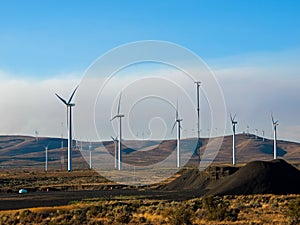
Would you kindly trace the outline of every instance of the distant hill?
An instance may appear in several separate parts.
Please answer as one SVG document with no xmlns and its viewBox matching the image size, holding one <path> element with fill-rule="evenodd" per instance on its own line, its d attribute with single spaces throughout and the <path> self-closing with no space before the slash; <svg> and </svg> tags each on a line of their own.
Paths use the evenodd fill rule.
<svg viewBox="0 0 300 225">
<path fill-rule="evenodd" d="M 255 135 L 238 134 L 236 137 L 236 152 L 237 150 L 236 159 L 237 163 L 246 163 L 251 161 L 260 160 L 273 160 L 273 140 L 265 139 L 263 140 L 260 136 L 256 139 Z M 277 155 L 278 157 L 290 162 L 300 162 L 300 143 L 291 142 L 287 141 L 279 140 L 277 143 Z M 232 135 L 229 136 L 225 136 L 222 145 L 218 154 L 214 161 L 217 162 L 232 162 Z M 207 144 L 207 140 L 204 140 L 204 144 L 203 149 L 205 149 L 205 145 Z"/>
<path fill-rule="evenodd" d="M 40 137 L 37 141 L 35 137 L 17 136 L 0 136 L 0 168 L 13 167 L 43 167 L 45 158 L 45 146 L 48 146 L 49 169 L 60 169 L 63 155 L 65 169 L 67 165 L 67 139 Z M 154 164 L 163 160 L 171 154 L 176 148 L 176 140 L 154 141 L 141 140 L 135 141 L 125 140 L 123 148 L 123 158 L 124 162 L 138 166 Z M 256 160 L 271 160 L 273 157 L 273 141 L 266 138 L 264 142 L 260 137 L 256 140 L 254 135 L 248 136 L 244 134 L 237 134 L 237 163 L 245 163 Z M 300 162 L 300 143 L 284 141 L 278 141 L 278 157 L 290 162 Z M 221 148 L 214 161 L 217 163 L 230 163 L 232 155 L 232 136 L 225 136 Z M 82 147 L 78 145 L 73 151 L 73 169 L 88 168 L 88 165 L 83 158 L 79 150 Z M 104 145 L 109 153 L 114 154 L 114 144 L 111 140 L 101 143 L 92 143 L 93 148 L 97 148 Z M 200 151 L 203 155 L 208 140 L 202 138 L 203 144 Z M 183 139 L 182 145 L 188 146 L 192 139 Z M 84 149 L 88 149 L 90 143 L 84 142 L 82 144 Z M 192 161 L 198 163 L 198 156 L 194 155 Z M 64 148 L 60 149 L 62 140 Z M 126 144 L 132 148 L 125 147 Z M 75 140 L 73 145 L 76 146 Z"/>
<path fill-rule="evenodd" d="M 34 167 L 39 167 L 44 166 L 45 158 L 45 147 L 48 146 L 48 154 L 49 166 L 53 167 L 57 169 L 61 168 L 61 163 L 63 157 L 64 160 L 64 168 L 66 168 L 67 151 L 65 147 L 62 150 L 61 147 L 62 141 L 64 146 L 67 146 L 67 140 L 58 138 L 53 138 L 41 137 L 37 139 L 33 137 L 25 136 L 0 136 L 0 168 L 7 168 Z M 74 150 L 73 155 L 73 159 L 75 164 L 79 162 L 81 167 L 84 162 L 81 156 L 80 152 L 78 150 Z"/>
</svg>

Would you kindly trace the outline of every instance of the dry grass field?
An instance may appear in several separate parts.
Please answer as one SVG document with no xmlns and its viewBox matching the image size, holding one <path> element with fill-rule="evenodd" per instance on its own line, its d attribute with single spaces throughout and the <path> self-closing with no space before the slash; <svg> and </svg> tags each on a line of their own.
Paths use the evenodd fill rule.
<svg viewBox="0 0 300 225">
<path fill-rule="evenodd" d="M 300 195 L 250 195 L 246 196 L 234 196 L 212 197 L 197 198 L 183 201 L 176 201 L 137 199 L 129 196 L 116 199 L 87 199 L 69 204 L 64 206 L 50 207 L 42 207 L 19 210 L 14 210 L 0 211 L 0 224 L 85 224 L 179 224 L 209 224 L 213 225 L 218 224 L 243 224 L 247 225 L 252 224 L 279 224 L 299 224 L 300 220 Z"/>
<path fill-rule="evenodd" d="M 213 164 L 203 171 L 199 171 L 197 167 L 197 156 L 194 156 L 184 168 L 165 181 L 154 185 L 142 186 L 128 186 L 112 182 L 94 171 L 89 169 L 78 148 L 74 150 L 74 172 L 61 171 L 61 139 L 41 138 L 37 142 L 33 137 L 13 136 L 0 136 L 0 224 L 139 224 L 212 224 L 245 224 L 249 225 L 268 224 L 300 224 L 300 185 L 299 180 L 300 144 L 283 141 L 279 141 L 279 155 L 282 160 L 269 161 L 272 157 L 272 141 L 257 139 L 252 135 L 239 134 L 237 138 L 238 156 L 238 165 L 233 167 L 230 163 L 232 141 L 231 136 L 225 137 L 220 150 Z M 140 165 L 147 165 L 164 159 L 174 151 L 174 140 L 162 142 L 159 146 L 156 142 L 142 141 L 130 144 L 136 146 L 139 150 L 124 148 L 124 161 L 131 163 L 136 162 Z M 44 151 L 43 146 L 49 144 L 49 172 L 44 172 Z M 102 143 L 112 155 L 115 147 L 112 142 Z M 26 188 L 29 192 L 25 194 L 17 194 L 20 188 Z M 202 155 L 208 140 L 203 140 Z M 267 162 L 261 161 L 247 162 L 264 158 Z M 150 161 L 141 160 L 145 154 Z M 64 158 L 66 153 L 64 148 Z"/>
</svg>

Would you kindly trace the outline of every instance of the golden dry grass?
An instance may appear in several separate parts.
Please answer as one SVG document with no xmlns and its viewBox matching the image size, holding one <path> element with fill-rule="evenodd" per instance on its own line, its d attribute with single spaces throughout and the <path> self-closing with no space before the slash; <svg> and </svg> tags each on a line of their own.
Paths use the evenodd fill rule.
<svg viewBox="0 0 300 225">
<path fill-rule="evenodd" d="M 64 206 L 52 207 L 46 207 L 30 208 L 29 210 L 34 213 L 46 212 L 47 213 L 53 212 L 60 219 L 64 218 L 63 214 L 58 214 L 58 212 L 62 212 L 67 213 L 87 210 L 87 215 L 90 215 L 89 211 L 93 207 L 100 206 L 108 211 L 103 214 L 103 210 L 96 213 L 94 217 L 90 216 L 86 216 L 87 222 L 101 221 L 105 224 L 118 224 L 111 219 L 111 218 L 120 216 L 118 214 L 123 212 L 124 207 L 132 210 L 132 216 L 130 222 L 127 224 L 172 224 L 172 214 L 175 214 L 179 206 L 182 206 L 188 209 L 197 202 L 202 201 L 202 198 L 198 198 L 190 200 L 177 202 L 173 202 L 153 200 L 110 200 L 90 202 L 80 202 Z M 281 225 L 290 224 L 290 219 L 288 215 L 288 203 L 300 197 L 300 195 L 250 195 L 248 196 L 226 196 L 219 198 L 223 201 L 228 201 L 230 204 L 229 208 L 238 208 L 240 211 L 236 221 L 231 221 L 227 220 L 221 221 L 216 220 L 212 221 L 208 220 L 205 216 L 200 216 L 205 214 L 201 208 L 198 208 L 193 214 L 191 218 L 192 224 L 225 225 L 244 224 L 246 225 L 253 224 Z M 2 218 L 13 217 L 18 212 L 20 213 L 24 210 L 9 210 L 5 211 L 0 211 L 0 225 Z"/>
</svg>

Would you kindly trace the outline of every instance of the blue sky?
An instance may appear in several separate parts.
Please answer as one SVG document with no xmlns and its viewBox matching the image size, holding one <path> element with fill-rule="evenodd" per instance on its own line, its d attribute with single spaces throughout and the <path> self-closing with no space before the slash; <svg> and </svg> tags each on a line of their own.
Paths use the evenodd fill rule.
<svg viewBox="0 0 300 225">
<path fill-rule="evenodd" d="M 215 73 L 223 89 L 228 111 L 237 112 L 239 123 L 238 131 L 242 132 L 250 122 L 250 127 L 268 130 L 267 135 L 272 136 L 269 114 L 272 110 L 282 124 L 279 130 L 283 139 L 300 141 L 300 118 L 300 104 L 298 94 L 300 86 L 299 64 L 300 52 L 300 1 L 223 0 L 171 1 L 73 1 L 37 0 L 13 1 L 1 1 L 0 14 L 0 95 L 10 97 L 0 100 L 0 117 L 6 119 L 0 128 L 0 133 L 25 134 L 33 134 L 35 129 L 40 130 L 41 135 L 59 136 L 61 126 L 53 126 L 64 120 L 64 111 L 53 96 L 54 91 L 67 96 L 82 76 L 84 72 L 93 61 L 111 49 L 126 43 L 143 40 L 162 40 L 176 43 L 189 49 L 201 57 Z M 46 101 L 53 112 L 46 112 L 37 107 Z M 48 120 L 54 112 L 63 117 Z M 30 98 L 37 98 L 37 103 L 33 105 Z M 248 97 L 246 104 L 243 96 L 246 92 Z M 23 110 L 15 110 L 21 108 L 23 103 Z M 261 115 L 258 120 L 257 112 Z M 36 91 L 41 93 L 38 97 Z"/>
<path fill-rule="evenodd" d="M 95 58 L 116 46 L 134 41 L 151 39 L 171 41 L 189 48 L 208 62 L 212 59 L 259 52 L 275 52 L 299 48 L 300 32 L 300 3 L 296 1 L 258 1 L 254 0 L 246 1 L 231 0 L 227 1 L 100 1 L 28 1 L 2 1 L 0 12 L 0 68 L 21 77 L 46 77 L 76 71 L 83 71 Z"/>
</svg>

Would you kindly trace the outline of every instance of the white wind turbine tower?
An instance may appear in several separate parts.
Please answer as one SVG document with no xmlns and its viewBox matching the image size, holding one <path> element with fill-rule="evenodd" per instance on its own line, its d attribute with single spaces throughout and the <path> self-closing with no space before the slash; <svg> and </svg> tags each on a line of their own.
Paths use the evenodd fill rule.
<svg viewBox="0 0 300 225">
<path fill-rule="evenodd" d="M 233 162 L 232 160 L 233 165 L 236 165 L 236 136 L 235 138 L 236 134 L 236 127 L 237 121 L 235 121 L 236 113 L 233 118 L 230 113 L 231 122 L 233 131 Z"/>
<path fill-rule="evenodd" d="M 117 113 L 111 120 L 111 121 L 117 118 L 119 118 L 119 133 L 118 137 L 119 135 L 118 148 L 118 170 L 122 170 L 122 118 L 125 116 L 122 114 L 120 114 L 121 97 L 121 93 L 120 95 L 118 105 Z"/>
<path fill-rule="evenodd" d="M 92 146 L 90 141 L 89 146 L 89 168 L 92 169 Z"/>
<path fill-rule="evenodd" d="M 45 152 L 45 170 L 47 173 L 48 169 L 48 148 L 49 144 L 46 146 L 44 146 Z"/>
<path fill-rule="evenodd" d="M 67 116 L 68 134 L 68 171 L 71 172 L 72 170 L 72 107 L 76 106 L 75 105 L 74 103 L 71 103 L 73 97 L 78 87 L 78 85 L 73 92 L 71 96 L 68 101 L 68 102 L 57 94 L 54 94 L 66 105 L 67 109 Z"/>
<path fill-rule="evenodd" d="M 180 136 L 182 135 L 180 135 L 182 127 L 181 128 L 181 123 L 182 119 L 179 118 L 178 107 L 178 102 L 177 100 L 176 113 L 175 118 L 175 122 L 172 128 L 172 132 L 171 130 L 172 133 L 175 127 L 176 124 L 177 126 L 177 168 L 180 168 L 181 164 L 180 159 Z"/>
<path fill-rule="evenodd" d="M 196 84 L 197 96 L 197 139 L 198 137 L 197 144 L 197 149 L 199 156 L 199 161 L 200 159 L 200 146 L 201 148 L 200 133 L 201 129 L 200 128 L 200 91 L 201 93 L 200 87 L 201 83 L 202 82 L 198 81 L 193 82 Z"/>
<path fill-rule="evenodd" d="M 277 139 L 277 126 L 279 125 L 278 120 L 276 121 L 274 120 L 273 115 L 271 115 L 273 128 L 274 132 L 274 159 L 277 159 L 277 143 L 276 145 Z"/>
<path fill-rule="evenodd" d="M 114 137 L 111 136 L 112 141 L 113 139 L 114 145 L 114 149 L 115 163 L 115 168 L 117 168 L 117 159 L 118 159 L 117 155 L 118 141 L 118 136 L 114 138 Z"/>
<path fill-rule="evenodd" d="M 35 129 L 35 134 L 36 142 L 38 142 L 39 134 L 40 133 L 36 130 Z"/>
<path fill-rule="evenodd" d="M 44 145 L 45 153 L 45 171 L 48 172 L 48 148 L 51 143 L 52 142 L 48 142 L 47 145 Z"/>
<path fill-rule="evenodd" d="M 258 129 L 255 129 L 255 139 L 259 138 L 258 137 Z"/>
</svg>

